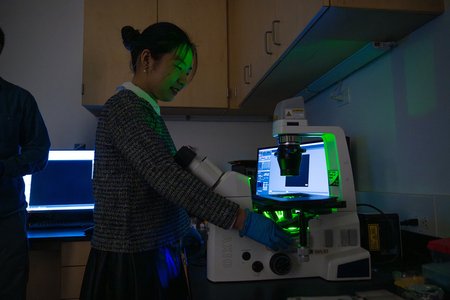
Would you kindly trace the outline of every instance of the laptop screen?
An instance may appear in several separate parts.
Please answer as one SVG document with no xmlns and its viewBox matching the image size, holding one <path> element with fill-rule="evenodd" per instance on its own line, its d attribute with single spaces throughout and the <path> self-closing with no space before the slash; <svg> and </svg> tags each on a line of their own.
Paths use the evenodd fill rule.
<svg viewBox="0 0 450 300">
<path fill-rule="evenodd" d="M 329 196 L 328 173 L 326 163 L 326 157 L 323 142 L 301 144 L 301 148 L 305 150 L 302 157 L 299 176 L 281 176 L 279 166 L 275 154 L 277 150 L 277 146 L 258 149 L 257 164 L 256 195 L 261 197 L 268 196 L 279 195 L 277 196 L 296 194 L 309 194 L 314 195 Z"/>
<path fill-rule="evenodd" d="M 93 209 L 94 205 L 94 201 L 92 189 L 92 183 L 94 156 L 94 150 L 51 150 L 46 168 L 39 172 L 29 175 L 24 176 L 25 186 L 25 194 L 28 204 L 28 211 L 44 211 L 67 210 L 78 210 Z"/>
</svg>

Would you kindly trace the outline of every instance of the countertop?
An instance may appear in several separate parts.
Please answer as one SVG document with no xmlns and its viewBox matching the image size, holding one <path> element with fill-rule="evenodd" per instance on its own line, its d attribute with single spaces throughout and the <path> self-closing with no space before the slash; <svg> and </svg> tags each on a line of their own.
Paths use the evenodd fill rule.
<svg viewBox="0 0 450 300">
<path fill-rule="evenodd" d="M 368 280 L 332 282 L 319 278 L 310 278 L 288 279 L 245 282 L 229 282 L 213 283 L 206 278 L 206 267 L 199 265 L 189 265 L 190 284 L 192 292 L 193 300 L 258 300 L 285 300 L 289 297 L 300 296 L 324 296 L 353 295 L 358 291 L 365 291 L 383 289 L 393 292 L 395 289 L 391 273 L 383 270 L 375 269 L 372 270 L 372 279 Z"/>
<path fill-rule="evenodd" d="M 209 281 L 206 276 L 206 253 L 204 247 L 188 253 L 189 268 L 189 278 L 193 300 L 285 300 L 289 297 L 308 296 L 326 296 L 353 295 L 357 292 L 377 290 L 385 290 L 398 295 L 402 292 L 394 283 L 394 273 L 413 273 L 420 274 L 422 264 L 431 262 L 430 254 L 425 245 L 432 237 L 425 236 L 402 231 L 403 256 L 388 263 L 372 264 L 371 280 L 341 281 L 328 281 L 318 277 L 310 278 L 287 279 L 239 282 L 223 282 L 217 283 Z M 448 292 L 443 299 L 450 299 Z"/>
</svg>

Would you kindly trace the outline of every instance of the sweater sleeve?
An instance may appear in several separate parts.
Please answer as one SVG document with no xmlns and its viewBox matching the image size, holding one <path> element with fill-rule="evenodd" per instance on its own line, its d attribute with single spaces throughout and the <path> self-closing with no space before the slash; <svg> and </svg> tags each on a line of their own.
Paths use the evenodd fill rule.
<svg viewBox="0 0 450 300">
<path fill-rule="evenodd" d="M 105 122 L 115 146 L 132 165 L 135 169 L 155 191 L 169 201 L 186 209 L 190 214 L 207 220 L 216 225 L 227 229 L 231 227 L 238 213 L 239 205 L 215 193 L 196 177 L 179 166 L 174 159 L 167 141 L 171 139 L 163 120 L 154 112 L 148 103 L 137 98 L 131 98 L 126 101 L 116 101 L 111 106 Z"/>
</svg>

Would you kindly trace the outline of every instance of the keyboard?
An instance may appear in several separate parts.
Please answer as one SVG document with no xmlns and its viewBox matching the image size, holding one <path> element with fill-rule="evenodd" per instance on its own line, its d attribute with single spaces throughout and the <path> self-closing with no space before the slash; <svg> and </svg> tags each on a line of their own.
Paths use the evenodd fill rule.
<svg viewBox="0 0 450 300">
<path fill-rule="evenodd" d="M 93 226 L 93 214 L 91 209 L 87 211 L 59 211 L 39 212 L 29 213 L 28 222 L 28 229 L 41 229 L 64 228 L 87 228 Z"/>
<path fill-rule="evenodd" d="M 28 228 L 31 229 L 45 229 L 64 228 L 88 228 L 93 226 L 93 222 L 89 222 L 83 221 L 76 222 L 56 221 L 37 221 L 39 222 L 34 222 L 28 223 Z"/>
</svg>

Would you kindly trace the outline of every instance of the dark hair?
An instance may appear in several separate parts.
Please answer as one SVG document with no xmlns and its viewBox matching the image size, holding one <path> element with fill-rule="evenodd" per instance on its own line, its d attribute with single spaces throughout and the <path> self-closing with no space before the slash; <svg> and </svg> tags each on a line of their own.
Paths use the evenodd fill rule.
<svg viewBox="0 0 450 300">
<path fill-rule="evenodd" d="M 126 26 L 122 28 L 121 33 L 124 45 L 131 53 L 131 66 L 133 71 L 136 72 L 136 65 L 137 59 L 143 50 L 149 49 L 153 59 L 158 60 L 165 54 L 170 53 L 178 49 L 182 51 L 182 57 L 187 54 L 188 50 L 192 51 L 195 58 L 196 58 L 196 50 L 195 46 L 191 41 L 188 35 L 180 28 L 174 24 L 167 22 L 161 22 L 150 25 L 142 33 L 130 26 Z"/>
<path fill-rule="evenodd" d="M 5 39 L 4 34 L 1 28 L 0 29 L 0 55 L 2 51 L 4 46 L 4 41 Z"/>
</svg>

